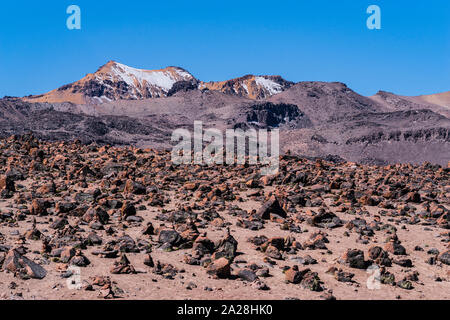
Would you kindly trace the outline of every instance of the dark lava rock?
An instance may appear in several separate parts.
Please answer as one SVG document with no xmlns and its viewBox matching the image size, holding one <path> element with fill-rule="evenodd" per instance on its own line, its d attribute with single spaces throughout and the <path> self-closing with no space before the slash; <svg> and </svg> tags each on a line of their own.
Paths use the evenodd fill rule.
<svg viewBox="0 0 450 320">
<path fill-rule="evenodd" d="M 251 270 L 247 269 L 240 269 L 238 273 L 238 277 L 246 281 L 252 282 L 258 279 L 258 278 L 255 272 Z"/>
<path fill-rule="evenodd" d="M 164 229 L 166 230 L 162 230 L 159 232 L 158 241 L 159 243 L 166 244 L 166 243 L 171 245 L 172 246 L 176 246 L 182 243 L 183 239 L 177 231 L 170 229 Z"/>
<path fill-rule="evenodd" d="M 450 265 L 450 251 L 445 251 L 447 252 L 444 252 L 438 257 L 439 261 L 447 265 Z"/>
<path fill-rule="evenodd" d="M 22 278 L 27 278 L 42 279 L 48 274 L 44 268 L 30 260 L 24 256 L 16 249 L 11 249 L 8 253 L 4 260 L 3 265 L 3 269 L 9 271 Z"/>
<path fill-rule="evenodd" d="M 261 208 L 255 213 L 255 216 L 260 219 L 264 219 L 266 220 L 270 219 L 270 214 L 275 214 L 283 218 L 285 218 L 287 215 L 285 211 L 281 206 L 278 200 L 275 196 L 271 196 L 269 200 L 265 202 Z"/>
<path fill-rule="evenodd" d="M 362 269 L 366 269 L 367 263 L 364 259 L 364 255 L 363 251 L 355 249 L 348 249 L 346 253 L 343 255 L 342 260 L 352 268 Z"/>
</svg>

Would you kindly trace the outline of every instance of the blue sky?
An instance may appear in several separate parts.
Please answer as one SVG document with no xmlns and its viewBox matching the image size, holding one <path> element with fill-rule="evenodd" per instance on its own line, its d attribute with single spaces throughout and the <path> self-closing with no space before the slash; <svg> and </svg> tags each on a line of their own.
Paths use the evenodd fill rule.
<svg viewBox="0 0 450 320">
<path fill-rule="evenodd" d="M 372 95 L 380 89 L 406 95 L 428 94 L 450 90 L 450 0 L 420 1 L 394 0 L 387 1 L 373 0 L 307 1 L 303 0 L 275 1 L 196 0 L 84 1 L 25 1 L 3 1 L 0 5 L 0 95 L 20 96 L 43 93 L 79 79 L 94 71 L 111 59 L 138 68 L 157 69 L 172 65 L 184 67 L 199 79 L 206 81 L 224 80 L 248 74 L 278 74 L 291 81 L 341 81 L 361 94 Z M 66 26 L 66 8 L 73 3 L 81 7 L 82 13 L 82 30 L 68 30 Z M 366 28 L 367 7 L 372 4 L 380 5 L 382 17 L 382 30 L 370 30 Z"/>
</svg>

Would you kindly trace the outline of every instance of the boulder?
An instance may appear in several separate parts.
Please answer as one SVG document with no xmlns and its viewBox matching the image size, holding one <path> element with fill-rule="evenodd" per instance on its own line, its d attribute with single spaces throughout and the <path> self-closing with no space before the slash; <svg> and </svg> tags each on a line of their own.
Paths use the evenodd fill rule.
<svg viewBox="0 0 450 320">
<path fill-rule="evenodd" d="M 343 262 L 352 268 L 362 269 L 366 269 L 367 263 L 364 259 L 364 255 L 363 251 L 355 249 L 348 249 L 345 253 L 342 258 Z"/>
<path fill-rule="evenodd" d="M 230 261 L 223 257 L 213 261 L 212 263 L 208 265 L 207 270 L 206 269 L 207 274 L 213 275 L 215 277 L 223 279 L 231 277 L 230 276 L 231 269 L 230 265 Z"/>
<path fill-rule="evenodd" d="M 6 256 L 3 263 L 3 270 L 7 270 L 22 278 L 26 278 L 43 279 L 47 275 L 47 271 L 41 266 L 32 261 L 23 255 L 16 249 L 11 249 Z"/>
<path fill-rule="evenodd" d="M 283 208 L 281 206 L 279 201 L 275 196 L 271 196 L 269 200 L 266 201 L 263 205 L 254 215 L 255 217 L 261 219 L 268 220 L 270 219 L 270 215 L 273 214 L 277 215 L 283 218 L 286 218 L 287 214 Z"/>
<path fill-rule="evenodd" d="M 16 192 L 15 185 L 13 178 L 11 176 L 5 175 L 7 176 L 1 176 L 0 179 L 0 190 L 4 190 L 12 192 Z"/>
<path fill-rule="evenodd" d="M 438 260 L 443 263 L 447 265 L 450 265 L 450 251 L 447 251 L 442 253 L 438 256 Z"/>
</svg>

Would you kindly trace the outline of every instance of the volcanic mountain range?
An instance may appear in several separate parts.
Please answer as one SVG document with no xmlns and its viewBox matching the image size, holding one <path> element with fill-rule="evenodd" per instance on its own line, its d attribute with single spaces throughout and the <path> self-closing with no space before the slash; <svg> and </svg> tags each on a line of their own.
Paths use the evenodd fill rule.
<svg viewBox="0 0 450 320">
<path fill-rule="evenodd" d="M 371 97 L 362 96 L 340 82 L 290 82 L 279 76 L 259 76 L 249 75 L 221 82 L 203 82 L 182 68 L 170 67 L 159 70 L 141 70 L 111 61 L 94 72 L 77 81 L 44 94 L 20 98 L 6 97 L 0 100 L 0 134 L 4 136 L 32 131 L 40 138 L 51 140 L 64 140 L 79 139 L 86 143 L 92 142 L 170 148 L 170 137 L 173 130 L 180 127 L 192 128 L 195 119 L 203 121 L 204 127 L 231 128 L 280 128 L 281 150 L 308 157 L 325 157 L 367 163 L 383 164 L 397 162 L 408 162 L 419 163 L 425 161 L 446 165 L 450 158 L 450 91 L 438 94 L 409 97 L 382 91 Z"/>
</svg>

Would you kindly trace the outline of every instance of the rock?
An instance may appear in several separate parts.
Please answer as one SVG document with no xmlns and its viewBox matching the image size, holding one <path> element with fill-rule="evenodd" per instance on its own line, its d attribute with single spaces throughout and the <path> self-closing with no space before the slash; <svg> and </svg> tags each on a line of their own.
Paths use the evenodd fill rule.
<svg viewBox="0 0 450 320">
<path fill-rule="evenodd" d="M 381 272 L 380 278 L 380 282 L 383 284 L 391 285 L 395 285 L 395 276 L 392 274 L 386 271 L 385 272 Z"/>
<path fill-rule="evenodd" d="M 137 215 L 136 214 L 136 209 L 134 205 L 127 201 L 125 201 L 122 206 L 121 209 L 121 215 L 122 219 L 126 219 L 128 217 Z"/>
<path fill-rule="evenodd" d="M 312 211 L 308 214 L 313 216 L 312 217 L 307 219 L 307 221 L 310 225 L 323 228 L 335 228 L 339 227 L 343 225 L 343 222 L 335 214 L 331 212 L 327 212 L 324 208 L 320 208 L 318 213 L 316 213 Z"/>
<path fill-rule="evenodd" d="M 97 207 L 92 207 L 88 209 L 84 215 L 83 214 L 82 220 L 89 223 L 92 221 L 96 221 L 99 222 L 104 225 L 108 223 L 109 221 L 109 217 L 108 213 L 99 206 L 95 206 Z"/>
<path fill-rule="evenodd" d="M 32 202 L 30 211 L 32 215 L 43 216 L 47 215 L 47 209 L 50 208 L 50 204 L 47 200 L 39 199 L 34 199 Z"/>
<path fill-rule="evenodd" d="M 337 281 L 342 282 L 352 282 L 353 280 L 354 274 L 349 272 L 345 272 L 340 270 L 335 273 L 335 277 Z"/>
<path fill-rule="evenodd" d="M 69 213 L 77 208 L 77 206 L 76 202 L 61 202 L 63 201 L 56 203 L 55 210 L 58 213 Z"/>
<path fill-rule="evenodd" d="M 27 231 L 24 235 L 25 238 L 29 240 L 34 240 L 36 241 L 40 239 L 42 235 L 42 234 L 39 230 L 34 227 L 33 228 Z"/>
<path fill-rule="evenodd" d="M 369 249 L 368 254 L 369 258 L 371 259 L 377 264 L 381 266 L 385 266 L 389 267 L 392 265 L 392 261 L 389 257 L 389 254 L 380 247 L 378 246 L 374 246 Z"/>
<path fill-rule="evenodd" d="M 101 245 L 103 241 L 101 237 L 96 234 L 95 232 L 91 232 L 87 237 L 88 245 L 94 246 L 95 245 Z"/>
<path fill-rule="evenodd" d="M 265 253 L 265 255 L 269 257 L 277 260 L 281 260 L 282 259 L 282 255 L 279 249 L 272 245 L 270 245 L 266 248 Z"/>
<path fill-rule="evenodd" d="M 138 195 L 142 195 L 146 194 L 146 188 L 141 184 L 129 179 L 126 183 L 125 185 L 124 192 L 126 193 L 130 193 Z"/>
<path fill-rule="evenodd" d="M 94 230 L 103 230 L 104 228 L 102 223 L 96 220 L 94 220 L 89 223 L 89 227 Z"/>
<path fill-rule="evenodd" d="M 54 194 L 56 191 L 56 186 L 54 182 L 52 181 L 50 182 L 45 184 L 40 187 L 36 190 L 36 192 L 41 194 L 44 195 Z"/>
<path fill-rule="evenodd" d="M 63 249 L 60 255 L 60 258 L 61 262 L 66 263 L 67 263 L 75 256 L 76 252 L 76 250 L 72 247 L 67 247 Z"/>
<path fill-rule="evenodd" d="M 409 268 L 413 267 L 413 264 L 411 260 L 409 259 L 398 259 L 393 261 L 394 263 L 403 267 L 407 267 Z"/>
<path fill-rule="evenodd" d="M 251 282 L 252 282 L 258 279 L 258 278 L 254 271 L 247 269 L 240 269 L 238 273 L 238 277 L 246 281 Z"/>
<path fill-rule="evenodd" d="M 441 253 L 438 258 L 439 261 L 447 265 L 450 265 L 450 251 L 446 251 L 446 252 Z"/>
<path fill-rule="evenodd" d="M 30 260 L 23 255 L 16 249 L 11 249 L 6 256 L 3 263 L 3 270 L 7 270 L 22 278 L 28 278 L 26 277 L 37 279 L 43 279 L 47 275 L 47 271 L 44 268 Z"/>
<path fill-rule="evenodd" d="M 319 278 L 317 273 L 313 272 L 309 269 L 304 269 L 306 270 L 301 271 L 303 275 L 301 283 L 302 286 L 312 291 L 323 291 L 321 284 L 320 278 Z"/>
<path fill-rule="evenodd" d="M 170 229 L 164 229 L 159 232 L 158 238 L 158 242 L 164 244 L 168 244 L 172 246 L 176 246 L 181 244 L 183 241 L 182 237 L 180 235 L 177 231 Z"/>
<path fill-rule="evenodd" d="M 407 202 L 420 203 L 421 201 L 421 197 L 419 193 L 417 192 L 411 192 L 407 194 L 406 199 Z"/>
<path fill-rule="evenodd" d="M 254 231 L 260 230 L 264 228 L 264 224 L 262 220 L 261 221 L 253 220 L 245 220 L 239 219 L 236 225 L 240 227 Z"/>
<path fill-rule="evenodd" d="M 262 290 L 265 291 L 270 290 L 270 287 L 265 283 L 259 280 L 255 280 L 257 281 L 252 282 L 252 287 L 258 290 Z"/>
<path fill-rule="evenodd" d="M 24 175 L 21 171 L 16 168 L 11 168 L 6 171 L 5 176 L 10 178 L 11 180 L 16 181 L 21 180 L 25 180 L 25 176 Z M 0 190 L 1 188 L 1 181 L 0 183 Z M 1 180 L 3 178 L 0 178 L 0 182 Z"/>
<path fill-rule="evenodd" d="M 224 239 L 220 240 L 215 249 L 215 251 L 213 255 L 213 259 L 217 259 L 223 257 L 231 261 L 235 258 L 237 250 L 238 244 L 238 243 L 235 238 L 231 235 L 230 231 L 228 229 L 227 235 Z"/>
<path fill-rule="evenodd" d="M 436 223 L 441 227 L 445 229 L 450 229 L 450 212 L 444 212 L 436 221 Z"/>
<path fill-rule="evenodd" d="M 256 212 L 255 217 L 266 220 L 270 219 L 270 214 L 272 213 L 277 215 L 283 218 L 285 218 L 287 215 L 285 211 L 281 206 L 278 200 L 275 196 L 271 196 L 269 200 L 265 202 L 261 208 Z"/>
<path fill-rule="evenodd" d="M 148 222 L 146 227 L 145 228 L 142 232 L 143 235 L 155 235 L 155 230 L 151 222 Z"/>
<path fill-rule="evenodd" d="M 115 247 L 118 251 L 128 253 L 132 252 L 133 253 L 137 253 L 141 252 L 135 241 L 129 236 L 125 234 L 123 235 L 117 239 L 117 243 Z"/>
<path fill-rule="evenodd" d="M 205 237 L 198 237 L 194 242 L 192 250 L 200 257 L 202 257 L 208 254 L 210 254 L 214 253 L 215 249 L 215 244 L 209 239 Z"/>
<path fill-rule="evenodd" d="M 326 234 L 320 231 L 315 233 L 311 234 L 310 239 L 303 244 L 303 247 L 306 248 L 313 250 L 320 249 L 327 249 L 325 243 L 328 243 L 329 241 L 326 236 Z"/>
<path fill-rule="evenodd" d="M 4 262 L 6 255 L 4 252 L 0 252 L 0 268 L 1 268 Z"/>
<path fill-rule="evenodd" d="M 198 188 L 198 183 L 193 182 L 189 182 L 184 184 L 184 188 L 185 190 L 194 191 Z"/>
<path fill-rule="evenodd" d="M 285 280 L 290 283 L 297 284 L 301 282 L 303 275 L 301 272 L 299 272 L 298 266 L 294 266 L 285 271 Z"/>
<path fill-rule="evenodd" d="M 136 273 L 135 269 L 134 268 L 130 263 L 130 262 L 125 254 L 122 254 L 122 255 L 119 261 L 116 261 L 110 271 L 113 274 L 132 274 Z"/>
<path fill-rule="evenodd" d="M 408 274 L 404 279 L 404 280 L 418 282 L 419 280 L 419 273 L 416 271 L 413 272 Z"/>
<path fill-rule="evenodd" d="M 285 271 L 285 280 L 290 283 L 297 284 L 301 284 L 305 288 L 309 289 L 312 291 L 322 291 L 321 282 L 316 272 L 312 272 L 310 269 L 306 269 L 299 271 L 298 266 L 294 266 Z"/>
<path fill-rule="evenodd" d="M 427 251 L 427 254 L 434 255 L 439 255 L 439 253 L 440 253 L 438 249 L 434 248 L 430 249 Z"/>
<path fill-rule="evenodd" d="M 397 284 L 398 288 L 399 287 L 406 290 L 412 290 L 413 288 L 413 286 L 411 282 L 406 280 L 403 280 L 399 282 Z"/>
<path fill-rule="evenodd" d="M 67 219 L 65 218 L 57 218 L 50 226 L 50 228 L 54 229 L 58 229 L 61 230 L 69 223 Z"/>
<path fill-rule="evenodd" d="M 174 278 L 178 273 L 179 272 L 177 268 L 170 264 L 162 263 L 159 261 L 157 261 L 157 262 L 153 270 L 153 271 L 155 274 L 163 276 L 166 279 L 174 279 Z"/>
<path fill-rule="evenodd" d="M 0 190 L 4 190 L 12 192 L 16 192 L 15 185 L 13 178 L 10 176 L 1 176 L 0 179 Z"/>
<path fill-rule="evenodd" d="M 145 265 L 151 267 L 152 269 L 155 265 L 154 264 L 154 262 L 150 254 L 148 254 L 144 261 L 144 263 Z"/>
<path fill-rule="evenodd" d="M 323 300 L 333 301 L 336 300 L 336 297 L 334 296 L 330 293 L 325 293 L 320 296 Z"/>
<path fill-rule="evenodd" d="M 125 220 L 127 222 L 131 224 L 133 223 L 140 224 L 144 219 L 142 217 L 133 215 L 128 216 Z"/>
<path fill-rule="evenodd" d="M 395 255 L 406 255 L 406 250 L 399 242 L 393 241 L 391 241 L 386 244 L 384 249 L 388 252 L 389 252 Z"/>
<path fill-rule="evenodd" d="M 256 271 L 256 275 L 259 277 L 263 277 L 263 278 L 271 276 L 270 275 L 269 268 L 265 267 L 263 268 L 262 268 Z"/>
<path fill-rule="evenodd" d="M 248 238 L 248 240 L 247 241 L 257 246 L 260 246 L 267 242 L 269 240 L 266 236 L 262 235 L 263 236 L 256 236 Z"/>
<path fill-rule="evenodd" d="M 100 290 L 99 295 L 104 299 L 112 299 L 116 298 L 114 291 L 112 290 L 112 286 L 111 282 L 107 282 Z"/>
<path fill-rule="evenodd" d="M 289 259 L 295 262 L 300 264 L 305 265 L 317 264 L 317 260 L 308 255 L 303 258 L 301 257 L 292 257 Z"/>
<path fill-rule="evenodd" d="M 343 254 L 342 260 L 352 268 L 362 269 L 366 269 L 367 263 L 364 259 L 364 255 L 363 251 L 355 249 L 348 249 L 344 255 Z"/>
<path fill-rule="evenodd" d="M 214 276 L 218 278 L 225 279 L 230 277 L 231 268 L 230 267 L 230 261 L 223 257 L 213 261 L 207 268 L 206 272 L 209 274 Z"/>
<path fill-rule="evenodd" d="M 79 267 L 85 267 L 89 265 L 90 263 L 89 259 L 82 254 L 80 250 L 79 249 L 76 253 L 76 255 L 70 260 L 70 264 Z"/>
</svg>

